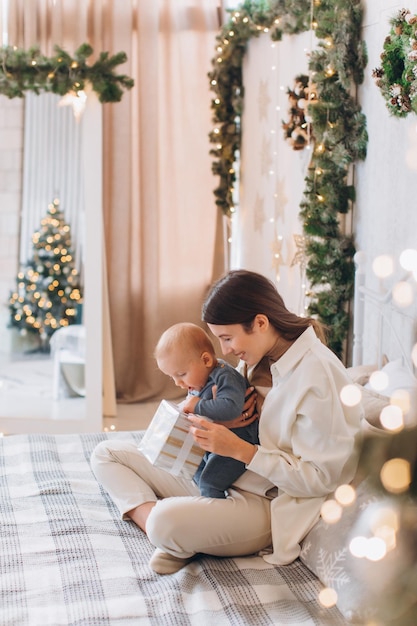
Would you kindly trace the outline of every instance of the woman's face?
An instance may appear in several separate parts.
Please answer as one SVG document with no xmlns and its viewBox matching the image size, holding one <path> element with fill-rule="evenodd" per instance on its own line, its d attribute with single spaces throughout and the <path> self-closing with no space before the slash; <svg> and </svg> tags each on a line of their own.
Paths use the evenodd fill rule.
<svg viewBox="0 0 417 626">
<path fill-rule="evenodd" d="M 241 360 L 245 361 L 249 366 L 257 364 L 265 354 L 269 347 L 269 333 L 265 333 L 265 328 L 260 324 L 257 323 L 256 317 L 251 331 L 247 332 L 241 324 L 223 325 L 207 324 L 213 335 L 218 338 L 222 351 L 224 355 L 233 354 Z"/>
</svg>

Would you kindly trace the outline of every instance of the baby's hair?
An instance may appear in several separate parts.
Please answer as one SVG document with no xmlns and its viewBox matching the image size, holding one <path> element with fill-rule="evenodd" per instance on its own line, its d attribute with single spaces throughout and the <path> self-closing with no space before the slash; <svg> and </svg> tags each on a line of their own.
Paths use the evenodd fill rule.
<svg viewBox="0 0 417 626">
<path fill-rule="evenodd" d="M 185 322 L 175 324 L 164 331 L 159 339 L 154 352 L 154 356 L 157 360 L 175 350 L 181 349 L 181 351 L 191 354 L 195 353 L 199 357 L 204 352 L 208 352 L 215 357 L 215 348 L 208 334 L 196 324 Z"/>
</svg>

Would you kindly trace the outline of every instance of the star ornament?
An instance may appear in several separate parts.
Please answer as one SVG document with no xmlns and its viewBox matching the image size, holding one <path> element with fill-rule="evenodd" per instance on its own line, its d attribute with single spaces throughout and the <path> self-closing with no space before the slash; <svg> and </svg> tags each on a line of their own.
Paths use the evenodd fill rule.
<svg viewBox="0 0 417 626">
<path fill-rule="evenodd" d="M 293 235 L 296 248 L 296 252 L 293 258 L 291 263 L 291 267 L 296 265 L 300 265 L 301 270 L 305 269 L 307 264 L 306 247 L 307 240 L 305 236 L 298 234 Z"/>
<path fill-rule="evenodd" d="M 65 96 L 62 97 L 59 103 L 59 106 L 72 106 L 73 112 L 76 119 L 79 120 L 84 110 L 86 105 L 87 96 L 84 90 L 80 90 L 76 92 L 72 91 L 68 92 Z"/>
<path fill-rule="evenodd" d="M 280 277 L 280 270 L 281 266 L 285 265 L 282 253 L 283 241 L 283 237 L 280 235 L 273 240 L 271 244 L 272 256 L 272 267 L 276 274 L 276 278 L 279 283 Z"/>
<path fill-rule="evenodd" d="M 259 112 L 259 120 L 267 119 L 268 109 L 271 102 L 271 98 L 269 94 L 269 89 L 267 81 L 261 80 L 259 84 L 258 104 Z"/>
<path fill-rule="evenodd" d="M 253 217 L 254 219 L 254 228 L 255 232 L 261 232 L 266 219 L 264 207 L 264 198 L 257 194 L 254 205 Z"/>
</svg>

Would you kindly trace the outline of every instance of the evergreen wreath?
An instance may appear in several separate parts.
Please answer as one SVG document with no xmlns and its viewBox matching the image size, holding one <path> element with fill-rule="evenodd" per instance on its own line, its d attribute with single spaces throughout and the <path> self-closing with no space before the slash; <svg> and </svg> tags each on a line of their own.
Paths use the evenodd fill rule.
<svg viewBox="0 0 417 626">
<path fill-rule="evenodd" d="M 361 39 L 362 11 L 361 0 L 246 0 L 236 9 L 230 12 L 230 18 L 222 27 L 216 38 L 216 50 L 209 75 L 210 86 L 215 95 L 211 103 L 214 127 L 209 136 L 213 147 L 209 152 L 213 156 L 212 173 L 219 177 L 219 184 L 214 190 L 216 204 L 229 218 L 235 210 L 233 198 L 236 179 L 235 162 L 241 143 L 240 119 L 244 103 L 244 86 L 242 80 L 242 64 L 248 41 L 266 31 L 274 42 L 280 40 L 284 34 L 297 34 L 314 28 L 319 44 L 309 57 L 309 72 L 313 76 L 317 95 L 314 107 L 310 107 L 315 137 L 315 145 L 305 181 L 304 195 L 300 207 L 300 216 L 306 241 L 307 268 L 306 274 L 311 286 L 309 314 L 318 317 L 329 329 L 329 345 L 337 355 L 341 356 L 349 328 L 349 306 L 353 293 L 355 248 L 352 236 L 342 234 L 340 226 L 340 214 L 349 213 L 355 197 L 355 190 L 349 179 L 350 166 L 357 160 L 366 158 L 367 138 L 366 119 L 354 97 L 354 88 L 362 82 L 367 59 L 365 44 Z"/>
<path fill-rule="evenodd" d="M 287 91 L 289 102 L 289 121 L 282 121 L 282 125 L 284 132 L 284 137 L 288 142 L 293 150 L 301 150 L 305 148 L 313 138 L 310 120 L 307 109 L 308 103 L 314 99 L 315 95 L 314 91 L 307 75 L 300 75 L 295 78 L 293 89 L 288 88 Z"/>
<path fill-rule="evenodd" d="M 44 92 L 51 92 L 63 96 L 72 91 L 76 92 L 84 89 L 86 82 L 90 83 L 102 103 L 113 102 L 120 102 L 124 89 L 131 89 L 134 84 L 134 80 L 123 74 L 115 75 L 115 67 L 128 59 L 124 52 L 120 52 L 112 56 L 107 52 L 101 52 L 98 59 L 93 65 L 88 65 L 87 58 L 94 52 L 90 44 L 84 43 L 75 52 L 73 57 L 58 46 L 54 47 L 55 55 L 48 57 L 42 54 L 38 47 L 33 47 L 28 50 L 9 46 L 0 48 L 0 93 L 10 98 L 23 97 L 26 91 L 31 91 L 37 94 Z"/>
<path fill-rule="evenodd" d="M 388 109 L 392 115 L 399 117 L 405 117 L 412 112 L 417 113 L 417 15 L 412 15 L 408 9 L 403 8 L 390 21 L 391 29 L 383 44 L 383 51 L 380 56 L 381 60 L 381 66 L 374 69 L 372 75 L 384 98 Z"/>
</svg>

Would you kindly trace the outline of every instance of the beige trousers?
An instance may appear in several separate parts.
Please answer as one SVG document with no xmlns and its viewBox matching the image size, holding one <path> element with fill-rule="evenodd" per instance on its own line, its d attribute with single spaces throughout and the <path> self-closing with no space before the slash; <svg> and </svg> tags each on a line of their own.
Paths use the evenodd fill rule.
<svg viewBox="0 0 417 626">
<path fill-rule="evenodd" d="M 152 544 L 164 551 L 180 558 L 187 558 L 199 553 L 217 556 L 240 556 L 253 554 L 271 545 L 270 499 L 235 488 L 229 490 L 229 496 L 225 499 L 200 497 L 198 488 L 194 482 L 171 475 L 166 471 L 153 466 L 132 443 L 120 441 L 103 441 L 94 450 L 91 459 L 92 468 L 97 479 L 107 491 L 125 519 L 125 513 L 142 504 L 148 502 L 157 502 L 147 520 L 147 534 Z"/>
</svg>

